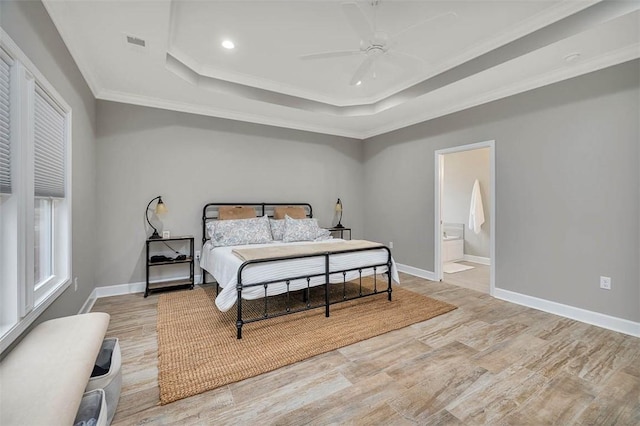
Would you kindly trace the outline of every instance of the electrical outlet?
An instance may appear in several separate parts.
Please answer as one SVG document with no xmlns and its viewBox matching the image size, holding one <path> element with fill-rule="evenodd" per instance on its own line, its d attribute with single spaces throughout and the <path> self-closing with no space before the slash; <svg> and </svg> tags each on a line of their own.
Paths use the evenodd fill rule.
<svg viewBox="0 0 640 426">
<path fill-rule="evenodd" d="M 78 289 L 78 277 L 74 277 L 74 291 L 77 291 Z"/>
<path fill-rule="evenodd" d="M 393 241 L 389 242 L 389 248 L 393 248 L 394 247 L 394 243 L 392 242 Z"/>
<path fill-rule="evenodd" d="M 196 261 L 197 260 L 199 261 L 201 256 L 201 252 L 200 251 L 196 251 L 195 254 Z"/>
<path fill-rule="evenodd" d="M 611 278 L 609 277 L 601 276 L 600 279 L 600 288 L 603 289 L 610 290 L 611 288 Z"/>
</svg>

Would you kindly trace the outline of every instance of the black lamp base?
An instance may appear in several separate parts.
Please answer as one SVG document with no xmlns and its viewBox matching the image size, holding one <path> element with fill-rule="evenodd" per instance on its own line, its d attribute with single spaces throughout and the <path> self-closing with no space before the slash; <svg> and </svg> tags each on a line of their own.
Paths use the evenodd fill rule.
<svg viewBox="0 0 640 426">
<path fill-rule="evenodd" d="M 339 228 L 340 229 L 345 227 L 340 223 L 338 223 L 335 227 L 335 228 Z"/>
<path fill-rule="evenodd" d="M 154 231 L 154 233 L 148 238 L 149 240 L 162 239 L 162 235 L 161 237 L 157 232 L 158 231 Z"/>
</svg>

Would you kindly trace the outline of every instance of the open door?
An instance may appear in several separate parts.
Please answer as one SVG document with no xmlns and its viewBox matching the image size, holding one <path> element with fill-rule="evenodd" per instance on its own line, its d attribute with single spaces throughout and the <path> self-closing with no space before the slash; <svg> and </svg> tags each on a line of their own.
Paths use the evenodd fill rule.
<svg viewBox="0 0 640 426">
<path fill-rule="evenodd" d="M 445 226 L 443 218 L 443 199 L 445 188 L 445 170 L 446 164 L 445 155 L 488 148 L 489 152 L 489 179 L 488 190 L 491 195 L 488 203 L 484 205 L 484 211 L 489 212 L 489 257 L 490 261 L 489 268 L 489 294 L 493 295 L 495 288 L 495 201 L 496 197 L 495 184 L 495 140 L 477 143 L 439 150 L 435 152 L 435 186 L 434 190 L 435 198 L 434 202 L 435 210 L 434 236 L 435 241 L 434 252 L 434 271 L 435 279 L 440 281 L 444 279 L 443 262 L 446 253 L 450 253 L 451 248 L 464 243 L 457 241 L 446 241 L 447 246 L 443 247 Z M 468 229 L 468 221 L 461 217 L 459 212 L 458 219 L 459 224 L 447 224 L 448 227 L 454 226 L 463 226 Z M 468 261 L 474 262 L 483 258 L 464 254 L 465 260 L 469 257 L 477 259 Z M 466 212 L 468 218 L 469 204 L 467 203 Z M 486 287 L 486 275 L 484 275 L 484 282 Z M 486 274 L 486 266 L 483 266 L 484 270 Z M 484 237 L 486 245 L 486 233 Z M 446 274 L 450 277 L 454 276 Z"/>
</svg>

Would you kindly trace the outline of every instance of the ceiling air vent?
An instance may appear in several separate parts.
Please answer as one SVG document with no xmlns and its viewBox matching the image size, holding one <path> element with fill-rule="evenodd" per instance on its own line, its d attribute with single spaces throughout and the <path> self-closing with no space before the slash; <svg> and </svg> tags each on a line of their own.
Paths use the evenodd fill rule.
<svg viewBox="0 0 640 426">
<path fill-rule="evenodd" d="M 128 35 L 127 34 L 126 39 L 128 43 L 139 47 L 143 47 L 143 49 L 146 45 L 145 39 L 144 41 L 143 39 L 133 36 Z"/>
</svg>

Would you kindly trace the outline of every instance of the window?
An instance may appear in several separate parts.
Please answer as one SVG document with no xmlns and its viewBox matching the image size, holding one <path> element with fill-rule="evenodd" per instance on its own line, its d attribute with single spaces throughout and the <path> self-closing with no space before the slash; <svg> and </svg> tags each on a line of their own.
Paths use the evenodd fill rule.
<svg viewBox="0 0 640 426">
<path fill-rule="evenodd" d="M 71 273 L 71 237 L 70 148 L 71 110 L 61 97 L 23 53 L 0 27 L 0 246 L 0 352 L 4 350 L 17 337 L 69 286 Z"/>
<path fill-rule="evenodd" d="M 39 198 L 35 197 L 34 232 L 34 281 L 36 291 L 48 282 L 53 275 L 52 258 L 52 242 L 53 226 L 52 221 L 53 211 L 53 204 L 51 200 Z"/>
</svg>

